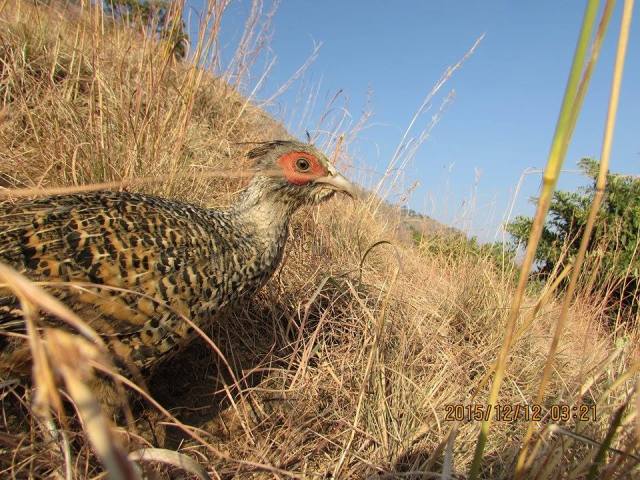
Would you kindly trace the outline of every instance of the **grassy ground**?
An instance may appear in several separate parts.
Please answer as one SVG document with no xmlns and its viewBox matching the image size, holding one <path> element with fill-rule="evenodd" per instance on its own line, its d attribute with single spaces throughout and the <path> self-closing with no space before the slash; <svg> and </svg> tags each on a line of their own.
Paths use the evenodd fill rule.
<svg viewBox="0 0 640 480">
<path fill-rule="evenodd" d="M 377 197 L 356 202 L 340 199 L 297 215 L 283 266 L 257 298 L 212 327 L 210 333 L 231 366 L 236 382 L 205 340 L 197 342 L 149 381 L 152 395 L 180 421 L 195 428 L 196 440 L 154 407 L 139 401 L 133 408 L 133 422 L 117 426 L 112 441 L 126 451 L 153 446 L 179 451 L 199 461 L 214 478 L 440 478 L 463 478 L 472 458 L 480 423 L 447 421 L 447 405 L 485 404 L 492 366 L 503 341 L 504 327 L 513 289 L 513 271 L 498 271 L 493 260 L 463 249 L 434 254 L 427 237 L 419 246 L 406 240 L 392 211 L 376 208 Z M 285 129 L 219 78 L 171 58 L 169 47 L 111 23 L 96 11 L 10 0 L 0 3 L 0 187 L 15 193 L 20 189 L 69 187 L 108 182 L 123 182 L 124 188 L 174 197 L 213 207 L 229 204 L 246 179 L 221 177 L 215 173 L 245 170 L 244 142 L 284 137 Z M 617 409 L 627 401 L 636 377 L 621 377 L 638 357 L 635 329 L 612 333 L 605 328 L 597 300 L 581 298 L 574 303 L 546 396 L 544 411 L 554 404 L 597 405 L 597 420 L 556 422 L 546 417 L 535 430 L 540 434 L 528 478 L 584 478 Z M 72 422 L 53 438 L 32 413 L 33 392 L 0 375 L 0 398 L 4 414 L 0 421 L 0 475 L 9 478 L 97 478 L 103 468 L 90 447 L 91 433 Z M 522 310 L 499 403 L 524 405 L 534 399 L 559 308 L 552 295 L 546 298 L 543 291 L 529 296 Z M 510 478 L 526 421 L 497 421 L 491 428 L 483 469 L 484 478 Z M 628 453 L 638 453 L 634 402 L 623 413 L 621 428 L 612 445 Z M 639 474 L 634 459 L 609 451 L 605 478 L 626 478 Z M 147 461 L 162 479 L 181 469 Z M 215 51 L 200 40 L 203 58 Z M 344 173 L 357 180 L 359 172 L 352 169 Z M 381 239 L 386 243 L 364 252 Z"/>
</svg>

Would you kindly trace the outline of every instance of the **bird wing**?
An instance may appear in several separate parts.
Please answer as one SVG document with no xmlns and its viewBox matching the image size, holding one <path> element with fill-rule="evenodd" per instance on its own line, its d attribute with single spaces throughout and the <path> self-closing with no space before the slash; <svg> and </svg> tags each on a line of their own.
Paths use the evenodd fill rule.
<svg viewBox="0 0 640 480">
<path fill-rule="evenodd" d="M 75 195 L 20 202 L 13 205 L 0 205 L 0 259 L 31 279 L 39 282 L 70 306 L 102 336 L 120 338 L 134 349 L 140 358 L 165 353 L 192 331 L 191 326 L 184 319 L 206 310 L 213 314 L 224 303 L 223 274 L 230 267 L 216 254 L 225 248 L 224 238 L 211 228 L 211 219 L 206 223 L 200 218 L 202 212 L 191 206 L 147 196 L 112 192 L 102 192 L 84 195 Z M 8 330 L 20 325 L 17 301 L 8 288 L 0 288 L 0 329 Z M 60 324 L 48 318 L 49 323 Z"/>
</svg>

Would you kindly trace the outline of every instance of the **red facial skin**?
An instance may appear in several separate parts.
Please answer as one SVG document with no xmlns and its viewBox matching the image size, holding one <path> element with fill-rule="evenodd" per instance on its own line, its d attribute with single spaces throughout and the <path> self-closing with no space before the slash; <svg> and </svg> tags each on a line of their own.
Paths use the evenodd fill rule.
<svg viewBox="0 0 640 480">
<path fill-rule="evenodd" d="M 327 174 L 326 169 L 320 164 L 315 156 L 306 152 L 295 151 L 284 154 L 278 159 L 278 163 L 282 169 L 284 176 L 289 183 L 300 186 L 307 184 L 316 178 L 324 176 Z M 310 166 L 308 170 L 304 172 L 299 171 L 296 166 L 296 163 L 299 158 L 303 158 L 307 160 Z"/>
</svg>

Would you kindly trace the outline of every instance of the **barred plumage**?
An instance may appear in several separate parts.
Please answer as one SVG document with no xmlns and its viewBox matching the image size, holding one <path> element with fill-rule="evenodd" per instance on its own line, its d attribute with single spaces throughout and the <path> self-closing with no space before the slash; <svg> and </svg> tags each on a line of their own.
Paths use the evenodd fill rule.
<svg viewBox="0 0 640 480">
<path fill-rule="evenodd" d="M 338 190 L 352 194 L 352 186 L 331 166 L 326 157 L 310 145 L 285 140 L 263 144 L 249 155 L 256 160 L 257 173 L 236 204 L 227 210 L 210 210 L 179 202 L 141 194 L 105 191 L 0 203 L 0 260 L 35 280 L 46 282 L 47 288 L 69 305 L 106 339 L 117 357 L 147 371 L 192 338 L 192 329 L 182 316 L 188 317 L 199 326 L 204 325 L 225 307 L 256 292 L 275 271 L 283 255 L 291 215 L 302 205 L 320 203 Z M 0 288 L 0 355 L 3 365 L 19 368 L 11 362 L 26 345 L 20 340 L 1 334 L 23 328 L 19 305 L 9 288 Z M 55 319 L 46 319 L 51 324 L 57 324 Z"/>
</svg>

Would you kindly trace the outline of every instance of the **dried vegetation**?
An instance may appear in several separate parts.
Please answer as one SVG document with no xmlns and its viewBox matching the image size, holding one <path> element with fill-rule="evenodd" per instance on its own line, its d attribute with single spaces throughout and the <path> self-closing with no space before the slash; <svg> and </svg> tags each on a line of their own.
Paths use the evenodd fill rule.
<svg viewBox="0 0 640 480">
<path fill-rule="evenodd" d="M 4 478 L 100 478 L 106 468 L 117 478 L 136 478 L 141 467 L 164 479 L 185 471 L 198 478 L 304 478 L 459 478 L 469 468 L 480 423 L 447 421 L 447 404 L 484 405 L 494 364 L 502 343 L 515 272 L 497 272 L 493 261 L 469 255 L 432 255 L 426 248 L 401 240 L 396 219 L 373 198 L 357 203 L 341 199 L 297 215 L 284 265 L 260 296 L 207 331 L 228 363 L 201 339 L 149 380 L 148 389 L 156 404 L 139 394 L 117 426 L 97 413 L 94 395 L 87 386 L 95 368 L 110 371 L 109 360 L 88 329 L 76 336 L 38 328 L 38 311 L 53 311 L 78 329 L 82 322 L 40 289 L 2 266 L 0 281 L 17 293 L 30 310 L 28 336 L 34 359 L 35 390 L 22 380 L 0 375 L 0 475 Z M 113 23 L 94 8 L 11 0 L 0 3 L 0 201 L 53 189 L 102 184 L 178 198 L 213 207 L 228 204 L 244 182 L 246 142 L 284 137 L 285 129 L 235 90 L 227 81 L 191 64 L 176 62 L 165 44 Z M 546 404 L 597 405 L 597 421 L 540 422 L 531 478 L 584 478 L 617 410 L 628 403 L 634 385 L 637 356 L 635 331 L 606 331 L 596 300 L 580 299 L 573 305 L 546 397 Z M 534 399 L 559 309 L 552 296 L 543 293 L 524 302 L 499 403 L 524 405 Z M 510 478 L 526 422 L 496 422 L 491 429 L 483 470 L 485 478 Z M 613 445 L 624 453 L 608 453 L 608 469 L 615 467 L 619 478 L 636 472 L 635 408 L 627 406 Z M 201 60 L 215 55 L 215 28 L 197 43 Z M 215 26 L 224 5 L 214 3 L 210 24 Z M 346 175 L 357 179 L 359 172 L 352 168 Z M 68 415 L 72 404 L 79 415 Z"/>
</svg>

